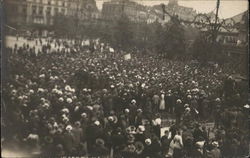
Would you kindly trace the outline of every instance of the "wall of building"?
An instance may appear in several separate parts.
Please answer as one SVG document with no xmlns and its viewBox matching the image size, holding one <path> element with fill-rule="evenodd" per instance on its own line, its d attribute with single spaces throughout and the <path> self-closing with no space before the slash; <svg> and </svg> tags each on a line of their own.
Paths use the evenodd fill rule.
<svg viewBox="0 0 250 158">
<path fill-rule="evenodd" d="M 21 27 L 26 25 L 29 26 L 35 25 L 36 26 L 40 25 L 43 26 L 49 27 L 53 25 L 55 21 L 55 19 L 59 14 L 67 17 L 76 17 L 80 19 L 80 20 L 92 18 L 100 18 L 100 14 L 97 8 L 94 0 L 38 0 L 7 0 L 6 3 L 6 13 L 8 18 L 7 23 L 11 25 L 16 25 L 16 27 Z"/>
</svg>

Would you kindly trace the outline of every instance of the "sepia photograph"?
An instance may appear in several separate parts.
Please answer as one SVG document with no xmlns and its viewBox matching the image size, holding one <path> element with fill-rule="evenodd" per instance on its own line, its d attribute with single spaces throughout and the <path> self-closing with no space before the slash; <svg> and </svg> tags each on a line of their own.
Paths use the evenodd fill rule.
<svg viewBox="0 0 250 158">
<path fill-rule="evenodd" d="M 1 157 L 6 158 L 248 158 L 250 154 L 250 126 L 249 55 L 249 0 L 1 0 L 1 43 Z"/>
</svg>

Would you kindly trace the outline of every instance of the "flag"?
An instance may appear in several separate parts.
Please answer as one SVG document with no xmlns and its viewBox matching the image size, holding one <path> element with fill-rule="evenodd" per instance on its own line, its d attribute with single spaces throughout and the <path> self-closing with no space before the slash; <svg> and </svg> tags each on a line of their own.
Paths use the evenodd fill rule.
<svg viewBox="0 0 250 158">
<path fill-rule="evenodd" d="M 114 51 L 114 49 L 110 47 L 109 50 L 109 51 L 113 53 Z"/>
<path fill-rule="evenodd" d="M 130 60 L 131 58 L 131 54 L 129 53 L 125 55 L 124 56 L 124 60 Z"/>
</svg>

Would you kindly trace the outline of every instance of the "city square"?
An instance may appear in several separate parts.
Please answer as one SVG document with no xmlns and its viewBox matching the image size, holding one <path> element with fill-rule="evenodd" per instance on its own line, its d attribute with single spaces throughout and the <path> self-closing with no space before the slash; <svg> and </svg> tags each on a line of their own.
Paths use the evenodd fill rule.
<svg viewBox="0 0 250 158">
<path fill-rule="evenodd" d="M 126 0 L 118 0 L 104 1 L 99 9 L 100 2 L 93 0 L 48 0 L 28 1 L 9 0 L 5 5 L 7 18 L 5 26 L 4 50 L 2 57 L 5 61 L 5 65 L 2 69 L 2 118 L 1 129 L 2 157 L 96 157 L 103 158 L 236 158 L 249 156 L 249 109 L 250 111 L 248 88 L 248 10 L 243 9 L 234 15 L 225 18 L 220 16 L 220 7 L 225 8 L 224 1 L 216 0 L 211 3 L 213 10 L 203 13 L 199 13 L 193 8 L 180 5 L 182 1 L 172 0 L 151 6 L 145 5 L 141 2 Z"/>
</svg>

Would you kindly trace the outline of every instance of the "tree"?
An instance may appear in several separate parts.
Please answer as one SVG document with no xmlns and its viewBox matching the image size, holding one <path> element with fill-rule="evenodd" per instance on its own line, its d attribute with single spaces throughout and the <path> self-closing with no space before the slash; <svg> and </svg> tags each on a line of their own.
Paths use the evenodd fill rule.
<svg viewBox="0 0 250 158">
<path fill-rule="evenodd" d="M 115 25 L 113 30 L 112 39 L 111 44 L 112 42 L 113 47 L 117 47 L 122 49 L 125 50 L 129 50 L 129 48 L 133 45 L 132 38 L 133 40 L 133 35 L 130 22 L 127 16 L 126 15 L 122 15 L 117 21 Z"/>
<path fill-rule="evenodd" d="M 149 44 L 149 48 L 150 48 L 155 52 L 161 54 L 164 50 L 162 40 L 163 40 L 163 28 L 161 24 L 157 21 L 153 22 L 155 23 L 149 24 L 151 25 L 150 28 L 151 31 L 150 32 L 149 39 L 151 39 L 151 42 Z"/>
<path fill-rule="evenodd" d="M 157 53 L 159 53 L 163 55 L 168 58 L 172 58 L 183 54 L 185 51 L 185 39 L 184 30 L 181 25 L 176 24 L 176 23 L 171 22 L 162 27 L 159 23 L 156 23 L 155 28 L 156 26 L 155 33 L 153 40 L 155 44 L 154 46 Z"/>
<path fill-rule="evenodd" d="M 55 14 L 54 20 L 55 18 L 54 23 L 54 29 L 57 36 L 66 36 L 64 35 L 69 34 L 70 29 L 71 27 L 70 28 L 70 23 L 69 19 L 65 16 L 61 14 L 57 14 L 56 16 Z"/>
</svg>

